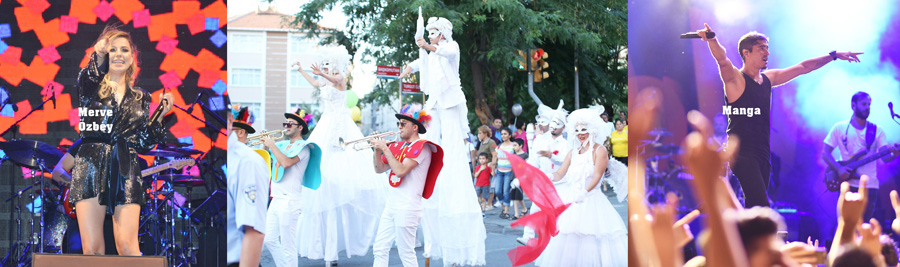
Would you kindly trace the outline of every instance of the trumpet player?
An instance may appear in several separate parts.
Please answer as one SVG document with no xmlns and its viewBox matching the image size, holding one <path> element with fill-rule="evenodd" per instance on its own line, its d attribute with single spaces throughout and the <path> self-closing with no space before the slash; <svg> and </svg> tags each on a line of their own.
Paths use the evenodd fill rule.
<svg viewBox="0 0 900 267">
<path fill-rule="evenodd" d="M 415 250 L 416 231 L 423 214 L 423 199 L 428 199 L 432 194 L 437 177 L 443 165 L 443 151 L 441 147 L 429 141 L 420 138 L 418 134 L 424 134 L 426 130 L 423 123 L 429 116 L 407 109 L 403 109 L 412 112 L 405 114 L 397 114 L 399 135 L 403 141 L 393 143 L 389 145 L 384 139 L 376 138 L 370 141 L 375 149 L 373 160 L 376 172 L 383 173 L 389 170 L 388 182 L 391 187 L 386 192 L 386 206 L 381 216 L 373 249 L 375 260 L 373 265 L 377 267 L 388 266 L 391 241 L 396 241 L 399 255 L 404 267 L 418 266 Z"/>
<path fill-rule="evenodd" d="M 264 145 L 270 152 L 272 165 L 270 191 L 272 199 L 267 213 L 266 234 L 264 244 L 269 248 L 277 267 L 297 266 L 296 229 L 302 213 L 301 193 L 303 185 L 313 190 L 318 188 L 321 174 L 319 168 L 321 157 L 321 149 L 314 143 L 305 141 L 302 136 L 308 133 L 308 120 L 312 118 L 311 114 L 307 116 L 303 110 L 298 108 L 294 113 L 284 113 L 284 136 L 289 139 L 275 143 L 268 135 L 260 138 Z"/>
</svg>

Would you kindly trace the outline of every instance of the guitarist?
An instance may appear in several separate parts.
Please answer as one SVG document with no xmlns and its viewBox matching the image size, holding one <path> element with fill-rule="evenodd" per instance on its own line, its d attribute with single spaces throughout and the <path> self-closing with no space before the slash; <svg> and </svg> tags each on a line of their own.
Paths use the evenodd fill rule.
<svg viewBox="0 0 900 267">
<path fill-rule="evenodd" d="M 889 147 L 886 141 L 885 133 L 873 123 L 867 121 L 870 111 L 871 97 L 866 93 L 861 91 L 854 94 L 851 99 L 851 107 L 853 114 L 849 121 L 842 121 L 835 124 L 825 138 L 822 156 L 831 170 L 836 170 L 841 180 L 849 180 L 851 188 L 854 192 L 859 189 L 859 177 L 864 174 L 870 177 L 869 181 L 866 185 L 871 200 L 867 204 L 863 219 L 871 218 L 875 208 L 879 183 L 876 174 L 876 165 L 874 161 L 864 165 L 855 170 L 849 169 L 835 160 L 832 154 L 833 149 L 838 148 L 842 160 L 850 159 L 855 160 L 878 152 L 884 149 L 890 149 L 892 153 L 888 156 L 882 158 L 882 162 L 888 162 L 900 155 L 900 146 L 896 145 Z"/>
</svg>

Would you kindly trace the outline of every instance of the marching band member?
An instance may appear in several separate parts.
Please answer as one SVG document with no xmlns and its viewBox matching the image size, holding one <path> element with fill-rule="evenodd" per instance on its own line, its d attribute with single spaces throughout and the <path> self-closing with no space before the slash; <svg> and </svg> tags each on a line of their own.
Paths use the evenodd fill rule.
<svg viewBox="0 0 900 267">
<path fill-rule="evenodd" d="M 380 173 L 391 170 L 387 181 L 391 187 L 386 194 L 386 206 L 380 220 L 373 251 L 375 258 L 374 266 L 379 267 L 388 266 L 389 259 L 388 254 L 391 248 L 391 242 L 395 241 L 404 267 L 418 266 L 414 248 L 416 239 L 416 231 L 422 217 L 423 209 L 423 198 L 428 199 L 432 195 L 438 175 L 442 169 L 444 152 L 441 147 L 429 141 L 420 138 L 419 134 L 427 133 L 423 123 L 429 116 L 418 111 L 405 114 L 397 114 L 399 135 L 403 141 L 393 143 L 389 145 L 382 139 L 376 139 L 371 141 L 375 149 L 373 160 L 376 171 Z"/>
<path fill-rule="evenodd" d="M 298 265 L 298 261 L 296 243 L 297 239 L 296 232 L 302 213 L 301 193 L 303 185 L 314 190 L 318 188 L 321 180 L 321 174 L 319 167 L 322 152 L 317 144 L 305 141 L 302 137 L 309 132 L 308 120 L 312 118 L 312 114 L 306 114 L 303 110 L 298 108 L 294 113 L 284 113 L 285 121 L 282 125 L 285 129 L 283 135 L 289 139 L 275 143 L 267 136 L 261 139 L 270 153 L 272 159 L 271 184 L 270 190 L 272 199 L 267 214 L 265 245 L 269 248 L 277 266 L 281 267 Z"/>
</svg>

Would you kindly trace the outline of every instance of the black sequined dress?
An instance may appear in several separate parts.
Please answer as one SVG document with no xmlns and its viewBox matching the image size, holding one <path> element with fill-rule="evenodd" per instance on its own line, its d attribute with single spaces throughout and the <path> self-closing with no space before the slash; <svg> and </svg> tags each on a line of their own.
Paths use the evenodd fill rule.
<svg viewBox="0 0 900 267">
<path fill-rule="evenodd" d="M 88 66 L 80 71 L 76 85 L 79 95 L 79 111 L 81 122 L 90 127 L 94 125 L 111 125 L 111 130 L 103 131 L 88 128 L 81 131 L 82 146 L 75 157 L 75 166 L 72 172 L 72 183 L 69 201 L 73 204 L 81 200 L 97 197 L 100 205 L 107 205 L 107 214 L 113 214 L 115 206 L 134 203 L 141 204 L 144 200 L 138 157 L 138 153 L 146 153 L 164 138 L 164 128 L 157 120 L 149 124 L 149 107 L 152 99 L 149 93 L 139 87 L 140 96 L 128 88 L 120 104 L 116 103 L 113 95 L 101 99 L 98 93 L 102 79 L 108 70 L 108 62 L 100 59 L 97 54 L 92 54 Z M 90 109 L 101 116 L 89 116 Z M 108 117 L 110 109 L 112 115 Z"/>
</svg>

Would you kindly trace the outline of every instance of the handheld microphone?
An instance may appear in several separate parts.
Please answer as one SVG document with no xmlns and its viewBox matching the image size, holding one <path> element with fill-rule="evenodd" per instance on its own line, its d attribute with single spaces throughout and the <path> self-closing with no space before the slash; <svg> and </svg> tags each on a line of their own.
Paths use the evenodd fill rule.
<svg viewBox="0 0 900 267">
<path fill-rule="evenodd" d="M 51 99 L 53 104 L 53 108 L 55 109 L 57 108 L 56 103 L 56 98 L 55 91 L 56 90 L 52 91 L 52 94 Z"/>
<path fill-rule="evenodd" d="M 695 32 L 691 32 L 680 35 L 681 40 L 682 39 L 697 39 L 702 38 Z M 715 33 L 711 31 L 709 32 L 707 32 L 706 36 L 708 39 L 711 38 L 715 38 Z"/>
<path fill-rule="evenodd" d="M 159 117 L 163 115 L 162 113 L 163 107 L 166 105 L 163 103 L 168 103 L 168 100 L 164 99 L 162 99 L 160 103 L 155 110 L 148 122 L 148 126 L 152 124 L 152 122 L 158 120 Z"/>
<path fill-rule="evenodd" d="M 891 116 L 892 118 L 896 117 L 900 117 L 900 115 L 898 115 L 893 111 L 893 107 L 892 102 L 889 102 L 888 104 L 890 112 L 891 112 Z"/>
</svg>

